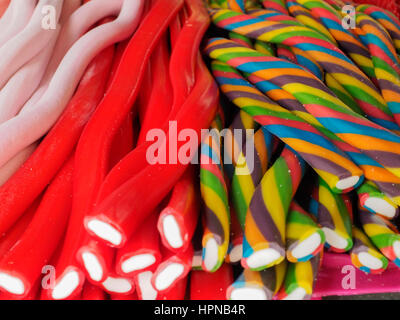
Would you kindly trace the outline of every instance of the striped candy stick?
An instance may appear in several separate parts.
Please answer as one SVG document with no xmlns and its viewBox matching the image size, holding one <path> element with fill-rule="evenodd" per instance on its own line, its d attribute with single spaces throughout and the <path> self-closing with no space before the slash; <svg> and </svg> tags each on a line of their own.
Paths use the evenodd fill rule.
<svg viewBox="0 0 400 320">
<path fill-rule="evenodd" d="M 393 40 L 395 46 L 398 51 L 400 51 L 400 20 L 394 15 L 390 12 L 376 6 L 370 5 L 365 4 L 356 6 L 356 12 L 362 12 L 370 16 L 380 23 L 388 32 Z"/>
<path fill-rule="evenodd" d="M 227 290 L 227 300 L 271 300 L 278 292 L 281 287 L 285 277 L 287 264 L 285 260 L 282 263 L 274 267 L 260 271 L 255 271 L 248 269 L 244 269 L 240 276 L 235 281 Z"/>
<path fill-rule="evenodd" d="M 328 182 L 331 187 L 340 190 L 344 190 L 356 185 L 358 181 L 362 180 L 362 173 L 360 169 L 353 164 L 341 150 L 337 148 L 322 134 L 306 122 L 289 111 L 281 107 L 266 97 L 256 89 L 237 72 L 232 68 L 222 62 L 214 61 L 212 65 L 213 72 L 223 91 L 231 101 L 254 117 L 256 121 L 262 125 L 267 125 L 269 131 L 291 147 L 303 157 L 314 169 L 320 176 Z M 352 182 L 349 186 L 349 181 Z"/>
<path fill-rule="evenodd" d="M 228 40 L 220 38 L 210 40 L 206 50 L 212 58 L 217 59 L 237 68 L 243 72 L 247 72 L 278 85 L 283 89 L 289 92 L 301 102 L 309 113 L 313 115 L 325 128 L 331 131 L 344 141 L 357 148 L 362 152 L 382 165 L 396 176 L 400 177 L 400 136 L 369 121 L 362 116 L 355 113 L 340 100 L 320 81 L 301 67 L 280 59 L 266 56 L 254 50 L 242 47 Z"/>
<path fill-rule="evenodd" d="M 275 49 L 272 44 L 268 43 L 258 40 L 256 40 L 254 44 L 254 49 L 257 50 L 257 51 L 270 56 L 275 56 Z"/>
<path fill-rule="evenodd" d="M 321 179 L 319 179 L 318 184 L 313 191 L 309 211 L 315 216 L 325 235 L 326 242 L 325 243 L 325 247 L 334 252 L 345 252 L 351 249 L 353 245 L 351 229 L 352 223 L 350 213 L 342 197 L 332 192 L 326 183 Z"/>
<path fill-rule="evenodd" d="M 311 14 L 315 17 L 320 19 L 320 20 L 336 40 L 338 44 L 344 51 L 364 72 L 367 75 L 372 79 L 374 79 L 375 75 L 372 61 L 368 50 L 356 36 L 348 29 L 343 28 L 342 23 L 343 17 L 333 8 L 323 0 L 296 0 L 299 4 L 310 10 Z"/>
<path fill-rule="evenodd" d="M 318 226 L 314 217 L 301 208 L 294 200 L 291 205 L 287 219 L 286 232 L 286 256 L 288 261 L 292 263 L 308 261 L 320 253 L 323 248 L 325 241 L 325 236 L 322 230 Z"/>
<path fill-rule="evenodd" d="M 326 0 L 327 3 L 338 12 L 342 12 L 343 7 L 347 4 L 343 1 L 339 0 Z"/>
<path fill-rule="evenodd" d="M 286 1 L 289 12 L 293 17 L 304 25 L 322 34 L 331 42 L 337 46 L 337 43 L 335 39 L 331 34 L 327 28 L 322 24 L 320 20 L 312 15 L 311 12 L 302 6 L 295 0 Z"/>
<path fill-rule="evenodd" d="M 231 191 L 231 198 L 239 223 L 244 231 L 247 210 L 252 197 L 257 186 L 267 170 L 268 164 L 276 145 L 276 141 L 265 127 L 261 127 L 255 134 L 253 139 L 246 141 L 246 146 L 240 154 L 238 160 L 232 180 Z"/>
<path fill-rule="evenodd" d="M 398 206 L 378 188 L 376 184 L 371 181 L 367 180 L 356 190 L 358 195 L 360 204 L 362 207 L 375 214 L 381 215 L 383 217 L 389 219 L 393 219 L 398 215 L 399 211 Z"/>
<path fill-rule="evenodd" d="M 386 194 L 396 203 L 399 204 L 400 179 L 385 169 L 373 159 L 362 153 L 356 148 L 344 142 L 330 131 L 324 128 L 315 117 L 309 114 L 304 107 L 294 96 L 268 81 L 262 79 L 256 76 L 247 75 L 249 80 L 257 86 L 257 88 L 269 97 L 304 120 L 312 124 L 314 128 L 315 128 L 322 133 L 338 148 L 344 151 L 363 171 L 366 178 L 374 182 Z"/>
<path fill-rule="evenodd" d="M 225 173 L 231 182 L 233 176 L 236 165 L 243 146 L 247 140 L 247 136 L 253 132 L 257 125 L 253 118 L 248 114 L 241 109 L 235 117 L 230 127 L 222 131 L 224 140 L 224 167 Z"/>
<path fill-rule="evenodd" d="M 400 235 L 396 227 L 391 223 L 387 220 L 371 213 L 363 208 L 359 208 L 359 218 L 362 225 L 364 231 L 373 244 L 378 248 L 383 255 L 391 261 L 395 263 L 400 268 Z"/>
<path fill-rule="evenodd" d="M 287 270 L 283 284 L 277 296 L 277 300 L 310 300 L 313 290 L 314 285 L 320 266 L 322 253 L 319 253 L 314 257 L 310 260 L 304 262 L 288 263 Z"/>
<path fill-rule="evenodd" d="M 234 32 L 230 32 L 229 34 L 229 38 L 233 41 L 234 41 L 244 46 L 251 48 L 253 47 L 252 40 L 242 35 L 238 34 Z"/>
<path fill-rule="evenodd" d="M 325 83 L 330 90 L 343 102 L 355 112 L 359 114 L 363 115 L 364 113 L 361 109 L 358 104 L 345 88 L 329 73 L 325 73 Z"/>
<path fill-rule="evenodd" d="M 264 8 L 270 9 L 284 14 L 288 14 L 287 8 L 286 7 L 285 0 L 262 0 L 262 5 L 263 3 Z"/>
<path fill-rule="evenodd" d="M 388 129 L 395 130 L 400 130 L 399 126 L 395 122 L 391 113 L 379 92 L 369 78 L 362 73 L 347 56 L 334 45 L 328 41 L 320 34 L 306 27 L 295 26 L 291 26 L 272 21 L 268 21 L 252 16 L 239 13 L 229 10 L 220 9 L 211 11 L 211 17 L 213 22 L 219 27 L 242 34 L 248 37 L 268 42 L 288 45 L 296 47 L 310 54 L 320 65 L 327 72 L 332 74 L 336 79 L 354 98 L 370 119 Z"/>
<path fill-rule="evenodd" d="M 400 124 L 400 68 L 398 56 L 392 40 L 386 30 L 377 22 L 375 20 L 364 14 L 357 14 L 357 24 L 364 33 L 360 36 L 362 40 L 369 48 L 372 59 L 377 80 L 380 87 L 382 95 L 386 101 L 388 106 L 392 112 L 397 123 Z"/>
<path fill-rule="evenodd" d="M 286 14 L 270 9 L 252 9 L 246 13 L 250 15 L 262 19 L 277 22 L 285 24 L 298 26 L 302 26 L 302 24 L 294 18 Z"/>
<path fill-rule="evenodd" d="M 350 252 L 352 264 L 357 268 L 364 272 L 372 274 L 379 274 L 383 272 L 388 266 L 388 262 L 387 258 L 382 255 L 375 247 L 368 238 L 363 231 L 358 228 L 353 226 L 352 232 L 354 244 L 352 249 Z"/>
<path fill-rule="evenodd" d="M 240 262 L 242 258 L 243 252 L 243 230 L 238 220 L 237 215 L 234 208 L 232 204 L 230 206 L 230 218 L 231 222 L 230 229 L 231 232 L 230 237 L 230 243 L 228 248 L 228 252 L 225 259 L 225 262 L 234 264 Z"/>
<path fill-rule="evenodd" d="M 216 271 L 224 261 L 229 246 L 230 224 L 230 216 L 228 198 L 228 193 L 223 171 L 220 147 L 221 147 L 220 135 L 218 130 L 212 130 L 210 134 L 204 139 L 201 145 L 200 168 L 200 179 L 201 193 L 204 204 L 204 231 L 202 241 L 203 251 L 202 266 L 204 270 L 212 272 Z"/>
<path fill-rule="evenodd" d="M 243 243 L 243 251 L 242 266 L 256 271 L 271 267 L 280 263 L 285 259 L 286 229 L 286 219 L 291 201 L 296 192 L 304 173 L 305 165 L 302 159 L 289 147 L 285 147 L 281 155 L 267 172 L 262 179 L 255 191 L 249 206 L 246 217 L 244 238 Z"/>
</svg>

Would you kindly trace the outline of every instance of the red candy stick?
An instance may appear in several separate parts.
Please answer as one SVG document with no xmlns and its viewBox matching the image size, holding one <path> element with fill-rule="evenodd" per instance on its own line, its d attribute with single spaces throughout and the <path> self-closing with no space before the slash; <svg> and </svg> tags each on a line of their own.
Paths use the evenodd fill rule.
<svg viewBox="0 0 400 320">
<path fill-rule="evenodd" d="M 144 222 L 140 228 L 135 232 L 125 246 L 117 251 L 116 262 L 116 272 L 121 275 L 128 276 L 126 275 L 132 276 L 138 273 L 146 271 L 151 269 L 158 265 L 161 261 L 160 244 L 159 236 L 156 227 L 158 217 L 158 213 L 152 213 Z"/>
<path fill-rule="evenodd" d="M 195 230 L 198 219 L 198 215 L 200 208 L 198 193 L 199 192 L 196 188 L 195 170 L 193 166 L 190 166 L 185 173 L 173 189 L 171 197 L 167 207 L 164 208 L 159 217 L 157 226 L 164 246 L 174 252 L 184 251 L 188 248 Z"/>
<path fill-rule="evenodd" d="M 73 174 L 73 156 L 66 163 L 60 171 L 47 189 L 37 210 L 31 222 L 19 240 L 0 261 L 0 286 L 5 290 L 22 298 L 28 294 L 41 275 L 42 267 L 48 263 L 64 234 L 71 209 L 72 188 Z"/>
<path fill-rule="evenodd" d="M 228 264 L 223 264 L 216 272 L 210 273 L 203 271 L 192 271 L 190 275 L 190 300 L 226 300 L 226 292 L 228 288 L 234 281 L 233 277 L 233 273 L 232 266 Z"/>
<path fill-rule="evenodd" d="M 81 298 L 83 300 L 107 300 L 107 298 L 106 294 L 103 289 L 99 287 L 92 284 L 88 282 L 87 281 L 84 285 Z"/>
<path fill-rule="evenodd" d="M 163 253 L 163 261 L 157 268 L 152 276 L 151 283 L 154 288 L 160 293 L 164 294 L 169 292 L 170 290 L 174 290 L 175 285 L 182 279 L 185 278 L 190 271 L 192 267 L 193 251 L 193 247 L 189 246 L 187 250 L 183 252 L 174 253 L 164 248 Z"/>
<path fill-rule="evenodd" d="M 79 267 L 76 257 L 77 252 L 80 246 L 84 243 L 86 234 L 81 226 L 83 215 L 91 209 L 96 193 L 96 179 L 102 176 L 100 172 L 95 173 L 95 178 L 93 178 L 93 170 L 91 170 L 92 164 L 87 163 L 87 147 L 79 142 L 75 156 L 74 184 L 73 191 L 73 201 L 72 210 L 63 246 L 60 256 L 56 264 L 56 285 L 54 289 L 48 290 L 49 298 L 60 299 L 65 299 L 76 294 L 81 291 L 84 281 L 84 274 Z M 94 60 L 99 59 L 107 61 L 107 69 L 104 69 L 104 77 L 100 80 L 99 89 L 103 96 L 107 78 L 110 72 L 114 51 L 114 47 L 110 47 Z M 85 129 L 80 140 L 85 136 Z M 109 169 L 106 166 L 104 170 Z"/>
<path fill-rule="evenodd" d="M 209 23 L 209 18 L 201 0 L 187 1 L 191 11 L 191 15 L 182 29 L 175 43 L 171 57 L 169 70 L 174 95 L 174 99 L 171 111 L 169 116 L 161 127 L 164 132 L 168 131 L 169 120 L 174 120 L 176 115 L 194 84 L 195 80 L 195 69 L 198 50 L 200 43 Z M 103 200 L 118 187 L 135 175 L 148 165 L 146 153 L 152 142 L 147 142 L 132 152 L 111 171 L 104 182 L 99 194 L 99 199 Z"/>
<path fill-rule="evenodd" d="M 30 223 L 40 203 L 42 197 L 40 195 L 33 203 L 17 222 L 0 238 L 0 257 L 3 257 L 11 248 L 21 237 Z"/>
<path fill-rule="evenodd" d="M 149 165 L 115 191 L 103 201 L 97 205 L 92 213 L 85 218 L 85 228 L 93 235 L 105 241 L 111 246 L 122 247 L 136 229 L 168 193 L 188 166 L 179 162 L 175 164 L 161 164 Z M 190 128 L 200 138 L 202 128 L 207 128 L 215 115 L 218 99 L 218 92 L 214 82 L 203 62 L 199 61 L 198 76 L 195 87 L 176 118 L 177 131 Z M 197 148 L 199 143 L 195 138 L 187 142 L 177 141 L 177 151 L 184 145 L 186 147 Z M 169 140 L 167 136 L 164 143 L 169 146 Z"/>
<path fill-rule="evenodd" d="M 95 58 L 88 68 L 80 83 L 76 93 L 69 103 L 66 109 L 58 121 L 31 156 L 21 167 L 0 189 L 0 201 L 1 205 L 0 216 L 0 234 L 8 230 L 39 195 L 44 189 L 59 170 L 76 145 L 85 125 L 104 94 L 104 85 L 109 73 L 109 70 L 112 59 L 112 50 L 109 49 L 104 51 Z"/>
<path fill-rule="evenodd" d="M 152 92 L 147 107 L 146 112 L 141 122 L 141 128 L 138 142 L 138 146 L 146 141 L 146 136 L 149 131 L 154 128 L 159 128 L 164 122 L 170 112 L 173 99 L 169 73 L 168 71 L 170 58 L 168 49 L 168 45 L 166 35 L 164 35 L 160 40 L 158 47 L 154 51 L 151 61 L 152 73 Z"/>
<path fill-rule="evenodd" d="M 113 273 L 112 272 L 102 284 L 101 286 L 107 293 L 115 295 L 130 295 L 135 291 L 135 287 L 133 279 L 129 278 L 122 277 Z"/>
</svg>

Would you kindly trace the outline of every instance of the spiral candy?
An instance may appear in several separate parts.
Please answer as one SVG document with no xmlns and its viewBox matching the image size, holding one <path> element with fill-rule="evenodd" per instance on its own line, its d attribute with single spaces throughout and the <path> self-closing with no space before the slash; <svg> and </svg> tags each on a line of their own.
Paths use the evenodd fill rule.
<svg viewBox="0 0 400 320">
<path fill-rule="evenodd" d="M 284 260 L 285 256 L 286 230 L 286 219 L 290 204 L 293 197 L 296 192 L 304 173 L 304 162 L 295 152 L 286 146 L 281 155 L 267 172 L 256 189 L 249 206 L 246 216 L 244 240 L 243 241 L 243 251 L 242 266 L 254 270 L 261 270 L 280 263 Z"/>
</svg>

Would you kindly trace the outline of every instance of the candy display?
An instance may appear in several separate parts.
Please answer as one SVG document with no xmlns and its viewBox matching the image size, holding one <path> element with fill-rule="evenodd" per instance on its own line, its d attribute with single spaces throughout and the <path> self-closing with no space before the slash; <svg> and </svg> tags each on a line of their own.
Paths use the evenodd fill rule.
<svg viewBox="0 0 400 320">
<path fill-rule="evenodd" d="M 0 300 L 310 300 L 335 295 L 399 292 L 400 262 L 400 0 L 367 0 L 0 0 Z"/>
</svg>

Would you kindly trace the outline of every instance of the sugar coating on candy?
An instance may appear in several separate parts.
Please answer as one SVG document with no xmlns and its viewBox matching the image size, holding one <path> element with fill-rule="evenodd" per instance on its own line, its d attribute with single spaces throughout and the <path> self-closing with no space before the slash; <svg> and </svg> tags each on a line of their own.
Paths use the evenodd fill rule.
<svg viewBox="0 0 400 320">
<path fill-rule="evenodd" d="M 154 288 L 151 283 L 151 279 L 153 275 L 154 274 L 150 271 L 145 271 L 147 272 L 143 272 L 138 275 L 137 276 L 137 290 L 141 297 L 141 300 L 155 300 L 157 297 L 158 293 Z"/>
<path fill-rule="evenodd" d="M 156 260 L 156 258 L 151 254 L 139 254 L 131 257 L 125 260 L 121 263 L 121 268 L 123 272 L 128 273 L 138 270 L 144 269 L 154 264 Z"/>
<path fill-rule="evenodd" d="M 2 287 L 7 290 L 7 291 L 17 295 L 21 295 L 25 292 L 25 287 L 22 281 L 17 277 L 15 277 L 5 273 L 0 273 L 0 287 Z"/>
<path fill-rule="evenodd" d="M 132 290 L 132 284 L 126 279 L 122 278 L 118 278 L 110 276 L 101 284 L 110 292 L 117 293 L 127 293 Z"/>
<path fill-rule="evenodd" d="M 74 291 L 79 285 L 79 275 L 76 271 L 72 270 L 68 270 L 62 277 L 55 286 L 51 293 L 53 299 L 59 300 L 64 299 L 71 295 Z"/>
<path fill-rule="evenodd" d="M 163 229 L 165 237 L 172 248 L 181 248 L 183 245 L 183 241 L 178 223 L 173 215 L 168 215 L 163 218 Z"/>
<path fill-rule="evenodd" d="M 95 254 L 88 252 L 83 252 L 82 254 L 82 258 L 85 268 L 89 274 L 90 277 L 95 281 L 99 281 L 102 279 L 103 275 L 103 269 L 100 263 Z"/>
<path fill-rule="evenodd" d="M 170 285 L 171 287 L 172 283 L 182 275 L 184 271 L 184 267 L 182 264 L 178 263 L 172 263 L 168 265 L 165 268 L 159 272 L 155 280 L 155 287 L 156 289 L 161 291 L 167 289 Z"/>
<path fill-rule="evenodd" d="M 99 237 L 117 246 L 121 244 L 122 240 L 122 236 L 121 233 L 109 224 L 103 221 L 96 219 L 91 219 L 87 224 L 88 229 L 90 230 Z"/>
</svg>

